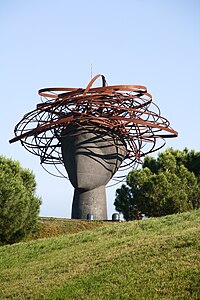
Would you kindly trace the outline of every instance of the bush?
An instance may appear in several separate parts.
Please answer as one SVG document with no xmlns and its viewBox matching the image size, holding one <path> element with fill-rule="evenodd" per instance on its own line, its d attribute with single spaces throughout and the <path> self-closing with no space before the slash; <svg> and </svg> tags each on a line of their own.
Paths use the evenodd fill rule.
<svg viewBox="0 0 200 300">
<path fill-rule="evenodd" d="M 14 161 L 3 156 L 0 156 L 0 245 L 14 243 L 19 241 L 25 237 L 34 227 L 36 224 L 40 206 L 42 200 L 36 194 L 36 183 L 34 175 L 31 171 L 27 169 L 23 169 L 18 161 Z"/>
</svg>

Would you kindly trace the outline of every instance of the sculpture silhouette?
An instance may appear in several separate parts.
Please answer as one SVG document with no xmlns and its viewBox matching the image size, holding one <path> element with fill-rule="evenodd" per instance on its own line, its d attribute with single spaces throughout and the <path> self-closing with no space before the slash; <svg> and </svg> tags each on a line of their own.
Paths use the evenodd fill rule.
<svg viewBox="0 0 200 300">
<path fill-rule="evenodd" d="M 107 86 L 104 75 L 96 75 L 89 83 L 86 89 L 78 88 L 49 88 L 38 91 L 44 102 L 37 105 L 36 109 L 27 114 L 23 118 L 14 128 L 15 136 L 10 143 L 20 140 L 23 146 L 29 151 L 36 155 L 40 156 L 41 164 L 47 166 L 53 165 L 60 173 L 59 166 L 64 165 L 70 180 L 75 190 L 72 207 L 72 218 L 86 219 L 88 214 L 92 215 L 97 220 L 107 219 L 105 188 L 106 185 L 119 168 L 134 167 L 135 163 L 140 163 L 143 156 L 162 148 L 165 144 L 165 138 L 175 137 L 179 134 L 170 127 L 169 121 L 160 115 L 160 110 L 152 101 L 152 97 L 147 91 L 146 87 L 137 85 L 129 85 Z M 91 88 L 93 84 L 98 77 L 102 77 L 102 87 Z"/>
</svg>

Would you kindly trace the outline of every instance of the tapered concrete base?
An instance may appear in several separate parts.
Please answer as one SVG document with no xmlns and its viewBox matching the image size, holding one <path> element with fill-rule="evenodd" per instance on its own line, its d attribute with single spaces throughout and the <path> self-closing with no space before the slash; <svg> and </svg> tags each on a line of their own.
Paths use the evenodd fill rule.
<svg viewBox="0 0 200 300">
<path fill-rule="evenodd" d="M 107 220 L 106 194 L 105 187 L 106 186 L 100 186 L 100 187 L 87 191 L 80 191 L 76 189 L 75 188 L 74 195 L 72 209 L 72 213 L 71 215 L 72 219 L 87 219 L 88 214 L 92 215 L 94 220 Z"/>
</svg>

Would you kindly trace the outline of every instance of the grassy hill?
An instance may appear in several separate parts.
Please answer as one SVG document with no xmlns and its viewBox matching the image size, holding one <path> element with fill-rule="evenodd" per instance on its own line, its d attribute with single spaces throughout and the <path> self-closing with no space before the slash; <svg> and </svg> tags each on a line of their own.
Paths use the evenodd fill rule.
<svg viewBox="0 0 200 300">
<path fill-rule="evenodd" d="M 88 230 L 93 230 L 99 227 L 104 226 L 108 223 L 107 222 L 99 221 L 95 221 L 89 222 L 85 220 L 77 220 L 61 218 L 44 217 L 40 217 L 36 229 L 31 233 L 29 235 L 26 239 L 26 241 L 29 241 L 34 239 L 43 238 L 48 238 L 65 234 L 72 234 L 77 233 Z"/>
<path fill-rule="evenodd" d="M 111 222 L 98 228 L 73 234 L 67 234 L 56 237 L 46 238 L 0 247 L 0 299 L 60 299 L 95 299 L 132 299 L 137 300 L 150 299 L 199 299 L 200 289 L 200 210 L 193 212 L 139 221 L 115 223 Z"/>
</svg>

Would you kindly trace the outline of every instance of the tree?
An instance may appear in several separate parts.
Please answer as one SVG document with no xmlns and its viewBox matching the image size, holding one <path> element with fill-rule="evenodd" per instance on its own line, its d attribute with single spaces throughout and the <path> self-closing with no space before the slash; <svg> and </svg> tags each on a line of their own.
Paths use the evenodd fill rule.
<svg viewBox="0 0 200 300">
<path fill-rule="evenodd" d="M 131 220 L 135 219 L 136 211 L 136 204 L 132 200 L 133 196 L 130 188 L 123 184 L 120 189 L 117 190 L 116 195 L 115 203 L 114 203 L 116 207 L 118 212 L 123 213 L 124 218 L 128 221 Z"/>
<path fill-rule="evenodd" d="M 148 156 L 144 159 L 144 163 L 141 169 L 132 171 L 128 174 L 127 181 L 127 186 L 122 184 L 122 187 L 116 191 L 115 207 L 117 211 L 121 212 L 126 220 L 132 220 L 136 217 L 136 212 L 140 211 L 150 217 L 157 217 L 186 211 L 199 208 L 200 206 L 200 153 L 196 152 L 193 150 L 190 151 L 186 148 L 182 151 L 170 148 L 163 152 L 158 154 L 158 159 Z"/>
<path fill-rule="evenodd" d="M 0 245 L 17 242 L 26 236 L 34 227 L 37 221 L 41 200 L 36 194 L 36 184 L 34 175 L 31 171 L 27 169 L 23 169 L 18 161 L 14 161 L 3 156 L 0 156 Z"/>
</svg>

